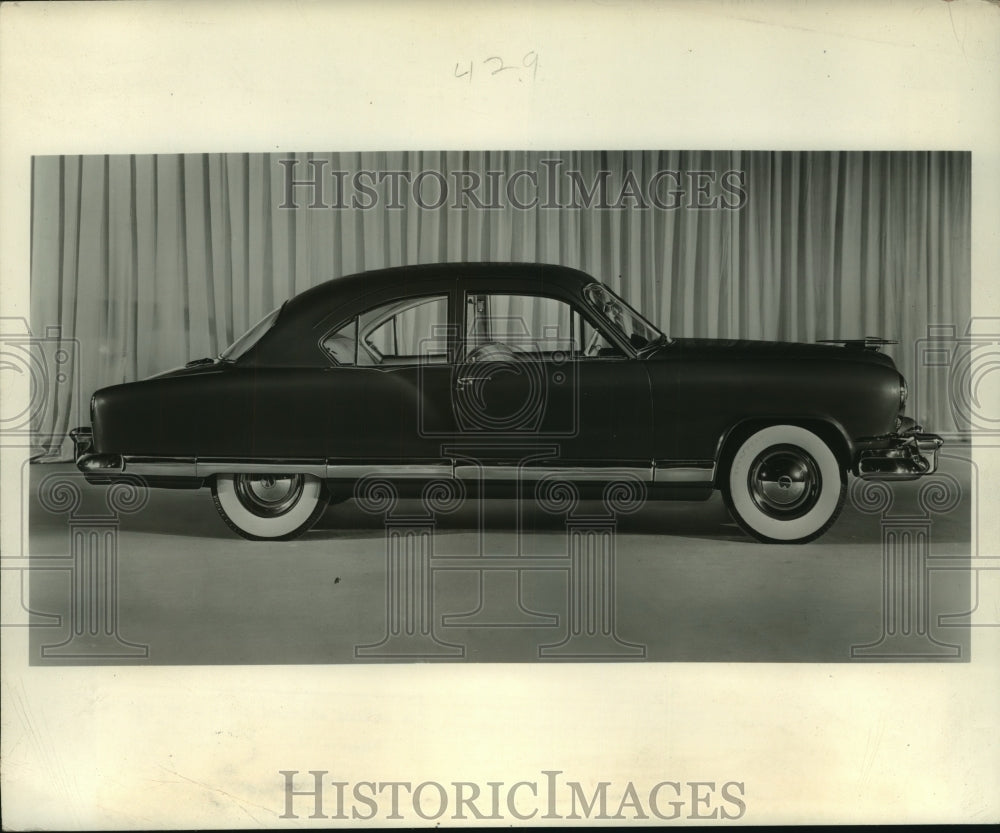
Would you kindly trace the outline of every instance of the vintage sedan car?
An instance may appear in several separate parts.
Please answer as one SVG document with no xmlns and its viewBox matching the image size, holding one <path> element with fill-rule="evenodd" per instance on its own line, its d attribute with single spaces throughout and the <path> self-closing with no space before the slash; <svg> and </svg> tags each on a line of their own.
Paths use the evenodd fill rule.
<svg viewBox="0 0 1000 833">
<path fill-rule="evenodd" d="M 141 477 L 152 487 L 211 488 L 218 511 L 233 530 L 250 539 L 290 539 L 310 528 L 331 500 L 348 499 L 366 477 L 387 480 L 403 491 L 445 480 L 469 496 L 534 496 L 541 484 L 570 483 L 585 497 L 623 482 L 641 490 L 642 499 L 704 500 L 720 489 L 732 516 L 747 533 L 763 542 L 807 542 L 825 532 L 844 504 L 848 475 L 903 481 L 934 472 L 941 440 L 904 415 L 906 383 L 876 339 L 809 344 L 668 337 L 603 284 L 578 270 L 552 265 L 513 263 L 449 263 L 371 271 L 319 284 L 280 305 L 216 358 L 202 359 L 142 381 L 102 388 L 91 398 L 91 426 L 75 429 L 76 463 L 92 484 Z"/>
</svg>

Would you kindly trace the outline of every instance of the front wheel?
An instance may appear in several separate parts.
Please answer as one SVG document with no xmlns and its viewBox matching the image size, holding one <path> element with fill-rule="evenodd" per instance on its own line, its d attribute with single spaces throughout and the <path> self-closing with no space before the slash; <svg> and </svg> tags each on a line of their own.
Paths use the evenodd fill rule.
<svg viewBox="0 0 1000 833">
<path fill-rule="evenodd" d="M 278 476 L 263 474 L 225 474 L 216 476 L 212 488 L 213 498 L 217 509 L 228 526 L 240 535 L 251 540 L 290 540 L 310 529 L 327 506 L 327 499 L 322 482 L 316 477 L 300 474 Z"/>
<path fill-rule="evenodd" d="M 741 528 L 756 539 L 771 543 L 804 543 L 820 536 L 831 526 L 841 511 L 846 495 L 846 474 L 829 445 L 816 434 L 802 427 L 789 425 L 775 425 L 761 429 L 744 440 L 733 457 L 723 488 L 726 505 Z"/>
</svg>

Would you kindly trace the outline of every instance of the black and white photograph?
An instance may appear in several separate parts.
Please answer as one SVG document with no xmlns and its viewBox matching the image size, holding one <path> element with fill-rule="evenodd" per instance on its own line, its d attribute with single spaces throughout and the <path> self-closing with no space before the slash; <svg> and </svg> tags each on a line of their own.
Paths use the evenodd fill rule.
<svg viewBox="0 0 1000 833">
<path fill-rule="evenodd" d="M 968 659 L 969 582 L 954 569 L 932 577 L 926 559 L 969 557 L 971 476 L 969 396 L 959 399 L 970 315 L 970 154 L 939 152 L 842 152 L 508 151 L 38 157 L 33 160 L 32 332 L 59 332 L 68 359 L 36 433 L 48 441 L 28 466 L 31 557 L 59 558 L 70 529 L 78 574 L 50 570 L 32 581 L 28 609 L 59 614 L 62 629 L 33 628 L 32 662 L 290 663 L 370 661 L 811 661 Z M 93 599 L 78 584 L 94 577 L 113 592 Z M 925 362 L 948 349 L 957 355 L 949 366 Z M 95 506 L 111 514 L 95 528 Z"/>
<path fill-rule="evenodd" d="M 998 474 L 1000 317 L 995 296 L 998 104 L 981 89 L 956 91 L 961 68 L 986 84 L 1000 44 L 1000 19 L 986 2 L 873 4 L 875 28 L 844 7 L 752 2 L 523 6 L 525 15 L 432 2 L 374 10 L 354 3 L 254 4 L 242 20 L 236 4 L 36 4 L 0 10 L 0 44 L 30 33 L 53 50 L 76 30 L 108 34 L 111 51 L 43 105 L 9 80 L 29 77 L 24 48 L 5 49 L 3 191 L 2 327 L 4 816 L 11 829 L 417 825 L 996 821 L 997 755 L 981 745 L 1000 719 L 986 692 L 996 676 L 1000 565 L 991 486 Z M 713 34 L 748 61 L 749 78 L 712 60 Z M 40 85 L 81 72 L 77 44 Z M 314 50 L 336 29 L 354 39 L 336 55 Z M 389 51 L 377 59 L 355 38 L 367 31 Z M 417 9 L 452 21 L 435 34 Z M 253 62 L 270 38 L 269 75 Z M 929 63 L 903 80 L 917 53 Z"/>
</svg>

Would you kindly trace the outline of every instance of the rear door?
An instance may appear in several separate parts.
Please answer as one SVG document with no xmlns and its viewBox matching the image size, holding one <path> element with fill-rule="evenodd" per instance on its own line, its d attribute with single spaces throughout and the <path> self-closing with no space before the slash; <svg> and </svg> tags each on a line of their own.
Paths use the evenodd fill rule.
<svg viewBox="0 0 1000 833">
<path fill-rule="evenodd" d="M 450 398 L 454 348 L 454 292 L 446 290 L 405 294 L 377 303 L 344 321 L 322 337 L 320 345 L 331 364 L 325 372 L 327 403 L 325 453 L 332 463 L 373 464 L 373 470 L 389 471 L 384 467 L 444 462 L 442 448 L 455 434 Z"/>
</svg>

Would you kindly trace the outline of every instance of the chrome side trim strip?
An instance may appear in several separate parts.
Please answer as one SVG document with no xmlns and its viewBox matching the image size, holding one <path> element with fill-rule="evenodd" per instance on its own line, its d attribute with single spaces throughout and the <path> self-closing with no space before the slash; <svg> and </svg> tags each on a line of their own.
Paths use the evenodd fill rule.
<svg viewBox="0 0 1000 833">
<path fill-rule="evenodd" d="M 308 474 L 320 478 L 325 478 L 327 466 L 324 460 L 291 460 L 269 459 L 252 462 L 246 462 L 218 459 L 198 459 L 196 463 L 197 476 L 206 477 L 217 474 L 233 473 L 294 474 Z"/>
<path fill-rule="evenodd" d="M 235 473 L 306 474 L 323 479 L 356 479 L 371 475 L 400 478 L 409 477 L 454 477 L 452 462 L 425 464 L 400 464 L 372 463 L 366 464 L 330 463 L 320 460 L 292 460 L 266 459 L 257 461 L 185 458 L 159 458 L 135 456 L 124 456 L 120 467 L 116 466 L 112 469 L 102 465 L 102 471 L 125 472 L 142 476 L 181 477 L 196 477 L 203 478 L 218 474 Z"/>
<path fill-rule="evenodd" d="M 716 466 L 715 461 L 689 461 L 673 463 L 668 461 L 663 461 L 655 463 L 653 482 L 657 484 L 709 484 L 714 481 Z"/>
<path fill-rule="evenodd" d="M 197 471 L 196 458 L 168 458 L 133 456 L 123 456 L 121 472 L 143 476 L 184 477 L 197 477 Z"/>
<path fill-rule="evenodd" d="M 381 476 L 391 478 L 455 478 L 467 480 L 534 482 L 550 476 L 574 481 L 605 482 L 614 480 L 616 476 L 634 478 L 644 483 L 705 485 L 714 482 L 716 464 L 712 461 L 696 461 L 679 463 L 659 462 L 651 466 L 574 466 L 495 464 L 481 466 L 464 462 L 411 463 L 407 464 L 334 462 L 317 460 L 291 460 L 269 459 L 253 462 L 211 458 L 122 456 L 121 469 L 100 466 L 101 470 L 108 472 L 115 470 L 142 476 L 205 478 L 216 474 L 235 473 L 309 474 L 324 479 L 357 479 L 368 476 Z"/>
<path fill-rule="evenodd" d="M 461 464 L 455 466 L 455 477 L 461 480 L 507 481 L 535 482 L 550 476 L 559 477 L 572 481 L 608 482 L 614 480 L 616 476 L 634 478 L 647 484 L 652 480 L 652 467 L 590 466 L 549 466 L 487 465 Z"/>
<path fill-rule="evenodd" d="M 382 476 L 392 478 L 416 478 L 427 477 L 452 478 L 454 474 L 454 468 L 451 462 L 445 463 L 399 464 L 372 463 L 364 464 L 328 463 L 325 467 L 325 477 L 329 479 L 357 479 L 368 476 Z"/>
</svg>

